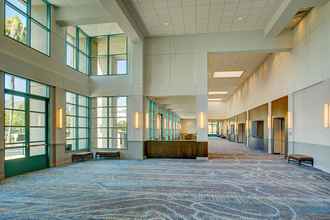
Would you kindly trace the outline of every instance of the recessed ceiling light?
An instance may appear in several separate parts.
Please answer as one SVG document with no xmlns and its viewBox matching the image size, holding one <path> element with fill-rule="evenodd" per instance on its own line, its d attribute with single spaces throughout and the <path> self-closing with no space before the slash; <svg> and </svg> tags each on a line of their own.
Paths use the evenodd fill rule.
<svg viewBox="0 0 330 220">
<path fill-rule="evenodd" d="M 216 78 L 237 78 L 241 77 L 241 75 L 245 72 L 243 71 L 222 71 L 220 72 L 214 72 L 213 77 Z"/>
<path fill-rule="evenodd" d="M 168 26 L 169 24 L 169 22 L 164 22 L 163 24 L 164 26 Z"/>
<path fill-rule="evenodd" d="M 241 21 L 245 18 L 243 17 L 238 17 L 237 20 L 239 21 Z"/>
<path fill-rule="evenodd" d="M 212 99 L 208 99 L 208 101 L 221 101 L 223 99 L 219 98 L 212 98 L 214 99 L 210 98 Z"/>
<path fill-rule="evenodd" d="M 224 95 L 228 94 L 228 91 L 212 91 L 207 93 L 210 95 Z"/>
</svg>

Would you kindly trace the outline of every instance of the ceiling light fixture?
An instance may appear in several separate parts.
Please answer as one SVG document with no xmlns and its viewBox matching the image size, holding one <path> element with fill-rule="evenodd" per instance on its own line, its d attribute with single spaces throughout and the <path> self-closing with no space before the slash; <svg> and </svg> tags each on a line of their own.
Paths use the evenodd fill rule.
<svg viewBox="0 0 330 220">
<path fill-rule="evenodd" d="M 214 99 L 210 98 L 212 99 L 208 99 L 208 101 L 222 101 L 222 99 L 220 98 L 212 98 Z"/>
<path fill-rule="evenodd" d="M 238 17 L 237 20 L 239 21 L 241 21 L 245 18 L 241 17 Z"/>
<path fill-rule="evenodd" d="M 224 95 L 228 94 L 228 91 L 212 91 L 207 93 L 210 95 Z"/>
<path fill-rule="evenodd" d="M 243 71 L 222 71 L 220 72 L 214 72 L 213 77 L 216 78 L 237 78 L 241 77 L 241 75 L 245 72 Z"/>
<path fill-rule="evenodd" d="M 164 22 L 163 24 L 164 26 L 168 26 L 169 24 L 169 22 Z"/>
</svg>

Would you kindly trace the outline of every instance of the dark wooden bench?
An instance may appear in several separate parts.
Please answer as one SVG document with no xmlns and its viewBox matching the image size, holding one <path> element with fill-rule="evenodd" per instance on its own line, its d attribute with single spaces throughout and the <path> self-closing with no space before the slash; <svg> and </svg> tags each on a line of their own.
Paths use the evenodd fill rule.
<svg viewBox="0 0 330 220">
<path fill-rule="evenodd" d="M 297 162 L 300 165 L 307 162 L 309 164 L 313 166 L 314 164 L 314 162 L 313 157 L 307 156 L 308 155 L 297 154 L 293 154 L 288 156 L 288 164 L 291 161 Z"/>
<path fill-rule="evenodd" d="M 91 160 L 93 159 L 93 153 L 91 152 L 75 152 L 77 153 L 73 153 L 72 156 L 72 162 L 77 162 Z"/>
<path fill-rule="evenodd" d="M 95 158 L 99 158 L 114 159 L 120 159 L 120 152 L 118 151 L 97 151 L 95 154 Z"/>
</svg>

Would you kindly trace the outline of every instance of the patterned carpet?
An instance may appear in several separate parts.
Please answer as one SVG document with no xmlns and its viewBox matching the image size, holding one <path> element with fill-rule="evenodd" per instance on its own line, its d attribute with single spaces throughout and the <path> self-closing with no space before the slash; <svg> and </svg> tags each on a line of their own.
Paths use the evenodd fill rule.
<svg viewBox="0 0 330 220">
<path fill-rule="evenodd" d="M 140 161 L 108 160 L 79 163 L 64 167 L 49 169 L 7 179 L 0 184 L 0 219 L 78 219 L 208 219 L 295 219 L 299 220 L 310 219 L 330 219 L 330 175 L 312 168 L 288 164 L 283 160 L 211 160 L 207 161 L 189 160 L 155 160 Z"/>
</svg>

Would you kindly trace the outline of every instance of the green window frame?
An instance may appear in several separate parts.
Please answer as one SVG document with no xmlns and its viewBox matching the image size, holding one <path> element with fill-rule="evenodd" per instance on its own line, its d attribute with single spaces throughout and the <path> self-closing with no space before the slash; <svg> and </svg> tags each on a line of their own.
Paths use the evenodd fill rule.
<svg viewBox="0 0 330 220">
<path fill-rule="evenodd" d="M 127 96 L 112 96 L 110 97 L 98 97 L 94 98 L 94 109 L 93 107 L 96 123 L 96 148 L 103 149 L 101 148 L 114 149 L 127 149 L 127 106 Z"/>
<path fill-rule="evenodd" d="M 48 114 L 49 92 L 49 86 L 30 80 L 7 73 L 5 73 L 5 122 L 4 128 L 5 128 L 5 161 L 26 158 L 43 155 L 48 155 Z"/>
<path fill-rule="evenodd" d="M 106 75 L 115 76 L 119 76 L 128 75 L 128 37 L 124 34 L 116 34 L 112 35 L 108 35 L 95 37 L 91 38 L 91 75 L 103 76 Z"/>
<path fill-rule="evenodd" d="M 71 151 L 77 152 L 78 151 L 85 151 L 90 149 L 90 113 L 89 111 L 90 101 L 89 97 L 66 91 L 66 146 L 71 145 Z"/>
<path fill-rule="evenodd" d="M 51 50 L 50 44 L 51 32 L 51 4 L 46 0 L 4 0 L 5 13 L 4 14 L 5 26 L 4 31 L 6 36 L 24 45 L 36 50 L 41 53 L 50 56 Z"/>
<path fill-rule="evenodd" d="M 90 46 L 90 42 L 91 38 L 80 28 L 76 26 L 69 26 L 66 30 L 66 38 L 65 42 L 66 48 L 66 64 L 70 67 L 79 72 L 89 75 L 91 66 L 90 63 Z"/>
</svg>

